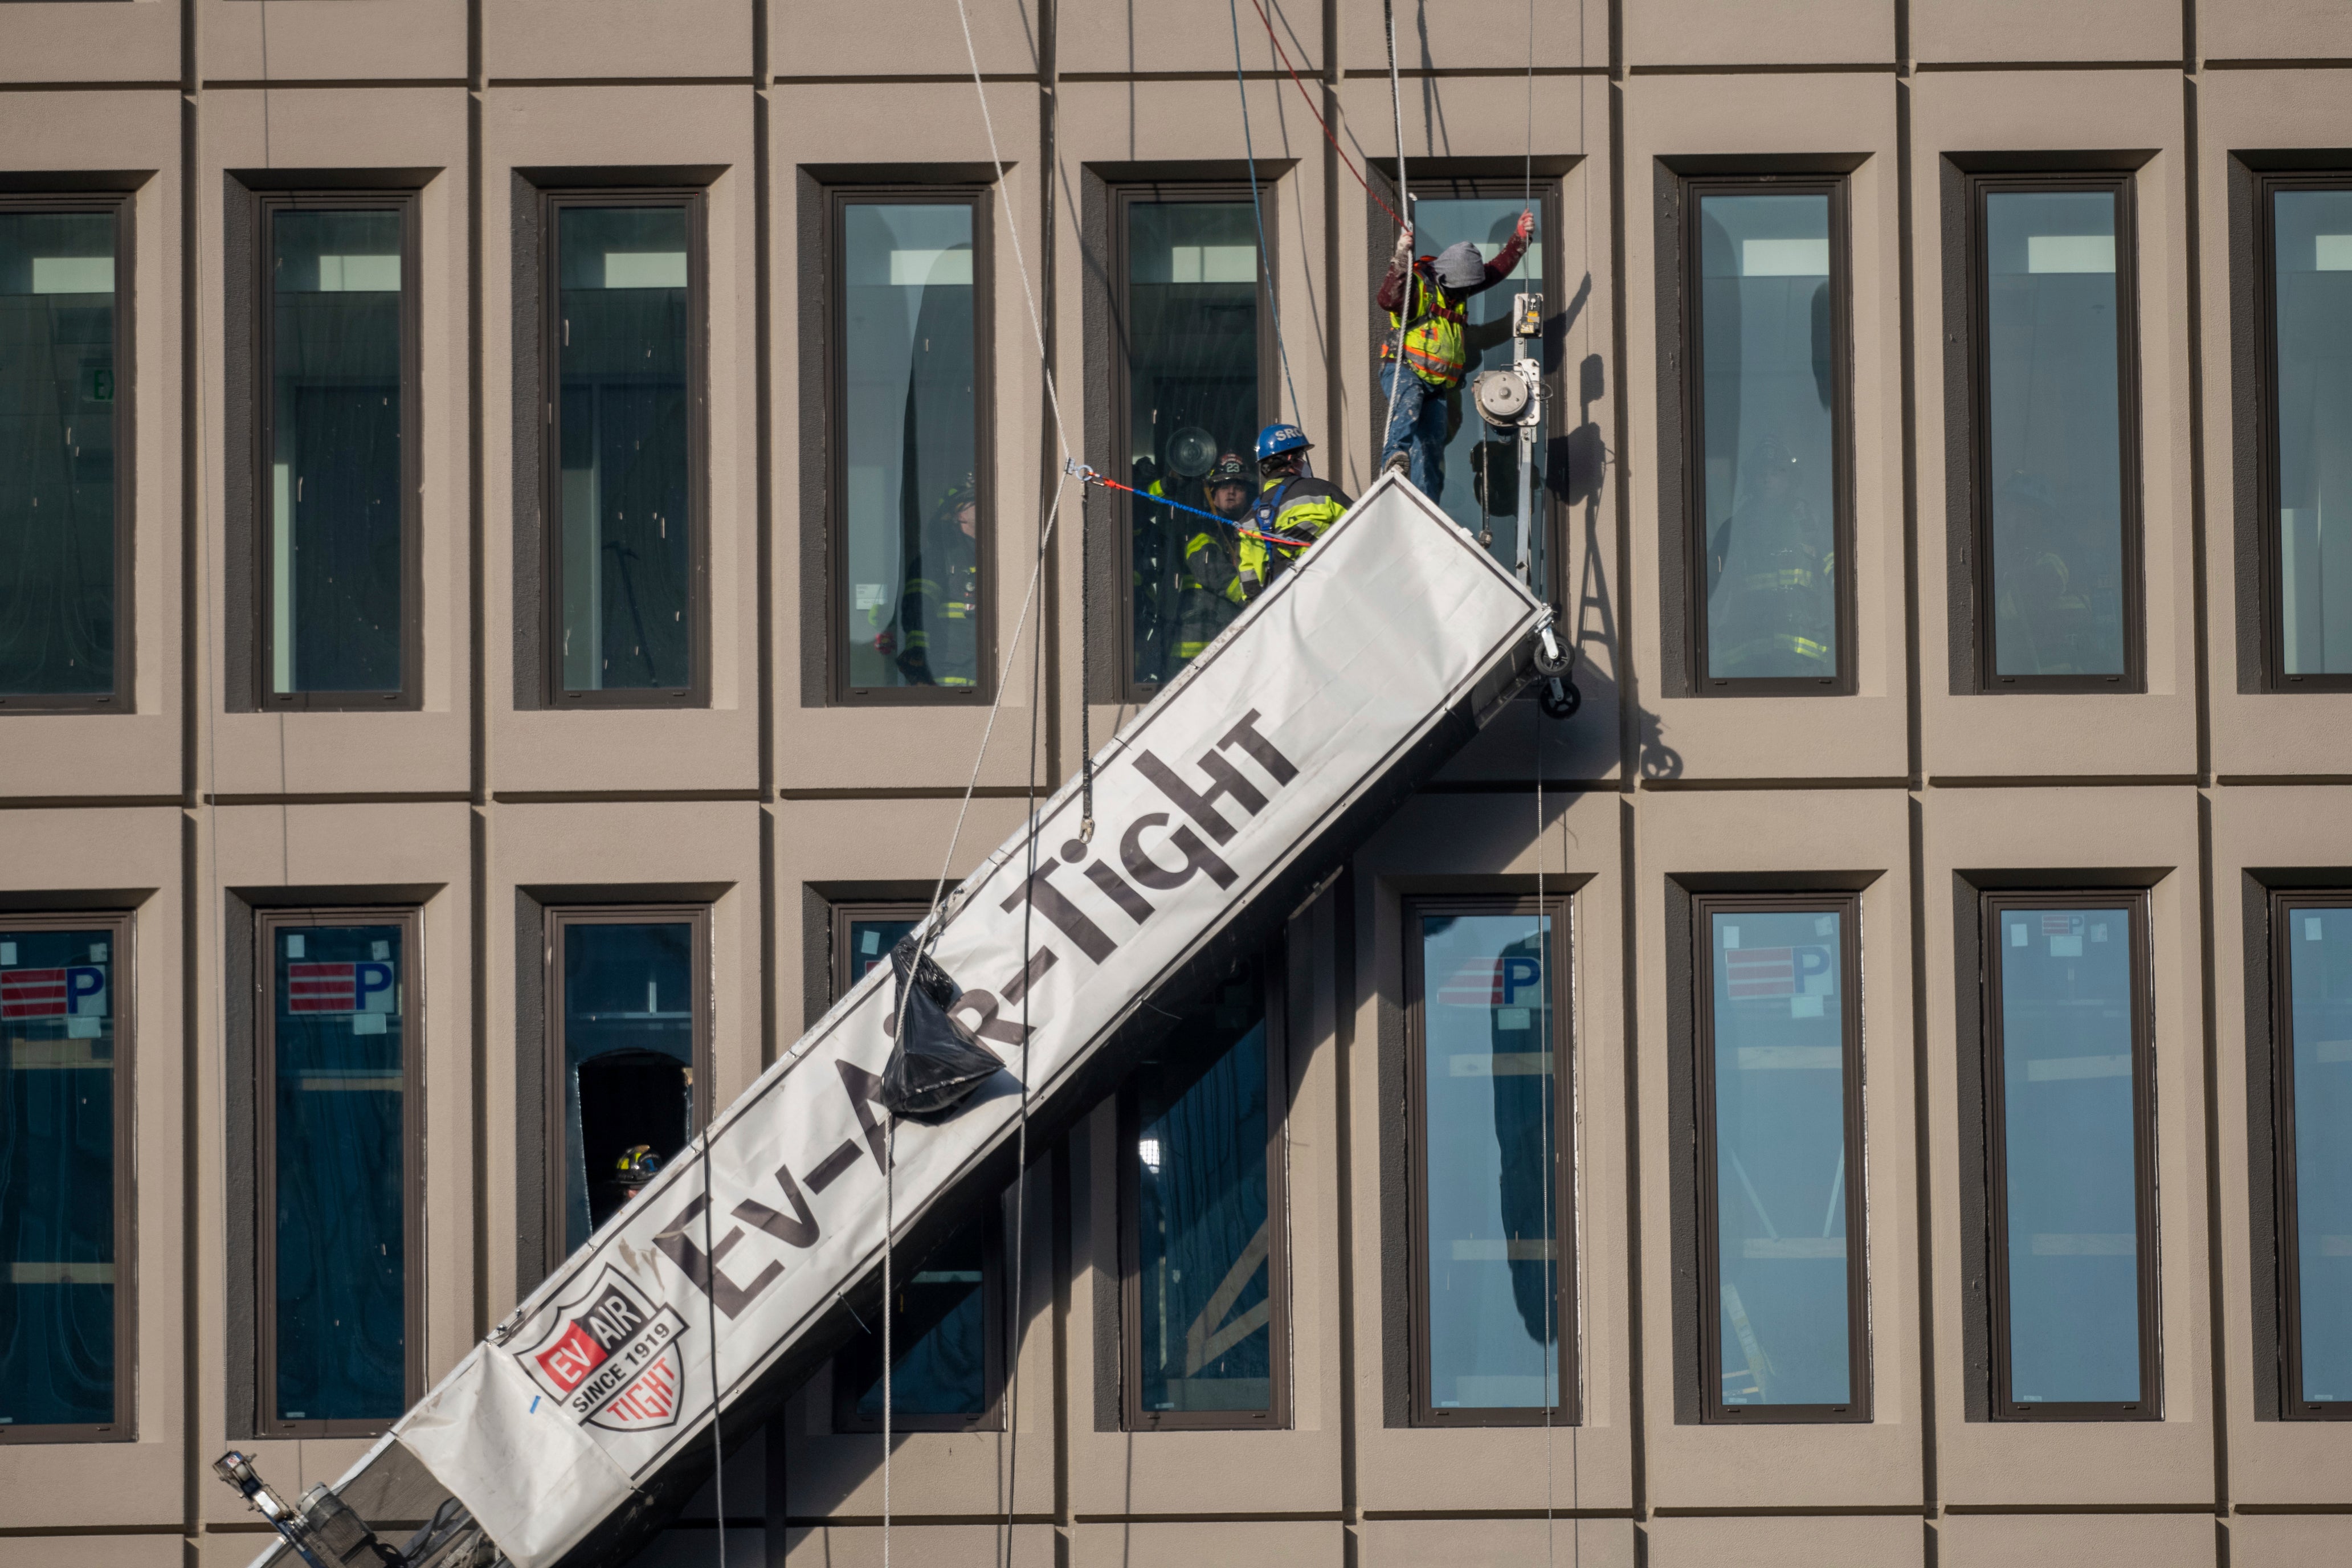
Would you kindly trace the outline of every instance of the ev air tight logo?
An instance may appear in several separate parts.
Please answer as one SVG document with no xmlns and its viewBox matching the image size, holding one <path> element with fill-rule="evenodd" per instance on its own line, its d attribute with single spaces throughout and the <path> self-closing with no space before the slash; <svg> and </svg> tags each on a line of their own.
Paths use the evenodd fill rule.
<svg viewBox="0 0 2352 1568">
<path fill-rule="evenodd" d="M 547 1336 L 519 1357 L 534 1382 L 566 1406 L 580 1423 L 623 1433 L 667 1427 L 677 1419 L 681 1374 L 678 1342 L 687 1326 L 679 1312 L 666 1303 L 656 1309 L 639 1287 L 609 1265 L 583 1297 L 558 1305 Z"/>
</svg>

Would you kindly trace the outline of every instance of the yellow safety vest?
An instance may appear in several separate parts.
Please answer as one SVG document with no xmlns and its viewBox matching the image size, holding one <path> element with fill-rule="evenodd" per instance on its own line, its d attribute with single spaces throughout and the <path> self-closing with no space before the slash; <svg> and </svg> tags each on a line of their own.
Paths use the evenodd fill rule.
<svg viewBox="0 0 2352 1568">
<path fill-rule="evenodd" d="M 1417 263 L 1408 274 L 1410 288 L 1406 306 L 1421 308 L 1403 335 L 1406 361 L 1423 379 L 1443 389 L 1458 385 L 1467 369 L 1466 314 L 1462 306 L 1448 296 L 1443 288 L 1423 277 Z M 1393 335 L 1383 342 L 1383 360 L 1393 360 L 1396 347 Z M 1402 323 L 1397 312 L 1389 313 L 1391 335 Z"/>
</svg>

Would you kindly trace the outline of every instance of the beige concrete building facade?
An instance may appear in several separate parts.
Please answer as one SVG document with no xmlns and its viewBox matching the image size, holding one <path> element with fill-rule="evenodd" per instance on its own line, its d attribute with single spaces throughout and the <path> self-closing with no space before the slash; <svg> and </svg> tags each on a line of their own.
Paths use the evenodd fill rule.
<svg viewBox="0 0 2352 1568">
<path fill-rule="evenodd" d="M 2278 658 L 2272 253 L 2266 203 L 2280 181 L 2352 189 L 2352 11 L 2307 0 L 1403 0 L 1394 9 L 1409 185 L 1542 206 L 1558 589 L 1583 707 L 1558 723 L 1518 702 L 1292 917 L 1278 950 L 1276 1420 L 1191 1430 L 1135 1418 L 1122 1395 L 1129 1126 L 1108 1102 L 1039 1153 L 989 1422 L 898 1439 L 889 1550 L 895 1562 L 2131 1565 L 2352 1562 L 2352 1424 L 2289 1377 L 2275 926 L 2352 884 L 2352 693 Z M 848 921 L 970 869 L 1149 694 L 1132 644 L 1130 515 L 1108 492 L 1059 488 L 1066 452 L 1120 479 L 1123 201 L 1243 195 L 1255 158 L 1270 266 L 1264 416 L 1307 429 L 1322 472 L 1359 493 L 1373 479 L 1395 149 L 1382 5 L 970 0 L 986 121 L 951 0 L 109 0 L 0 6 L 0 220 L 74 199 L 118 215 L 112 386 L 121 585 L 110 708 L 0 711 L 0 918 L 51 931 L 114 921 L 116 1419 L 61 1436 L 0 1426 L 0 1565 L 242 1563 L 266 1543 L 208 1466 L 225 1447 L 290 1489 L 340 1474 L 366 1434 L 267 1408 L 257 1302 L 257 942 L 316 910 L 403 931 L 404 1363 L 413 1397 L 538 1282 L 556 1245 L 548 1094 L 555 915 L 646 908 L 693 923 L 695 1079 L 730 1100 L 831 1000 Z M 408 651 L 394 699 L 281 703 L 266 675 L 255 389 L 256 214 L 395 196 L 402 217 Z M 1417 935 L 1423 900 L 1555 909 L 1563 1393 L 1549 1420 L 1432 1417 L 1419 1317 Z M 1846 921 L 1847 1402 L 1816 1419 L 1727 1416 L 1695 1120 L 1711 899 L 1792 901 Z M 844 499 L 831 216 L 842 193 L 977 198 L 971 274 L 982 676 L 922 700 L 867 700 L 837 667 Z M 1710 690 L 1692 627 L 1713 546 L 1693 522 L 1696 204 L 1708 193 L 1826 193 L 1834 222 L 1821 406 L 1835 410 L 1837 669 L 1814 690 Z M 646 701 L 571 701 L 543 481 L 558 421 L 545 297 L 561 200 L 651 202 L 691 224 L 689 673 Z M 2007 900 L 2125 910 L 2141 1360 L 2115 1407 L 2035 1417 L 2017 1402 L 1987 1105 Z M 2123 362 L 2119 674 L 2007 689 L 1983 602 L 2000 386 L 1975 250 L 1988 191 L 2107 192 Z M 838 1409 L 825 1371 L 645 1561 L 866 1565 L 883 1556 L 881 1441 Z"/>
</svg>

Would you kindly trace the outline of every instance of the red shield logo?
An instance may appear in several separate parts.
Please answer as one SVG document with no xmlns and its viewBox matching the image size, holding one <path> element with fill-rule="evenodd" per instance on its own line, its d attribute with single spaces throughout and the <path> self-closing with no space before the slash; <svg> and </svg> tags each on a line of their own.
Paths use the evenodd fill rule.
<svg viewBox="0 0 2352 1568">
<path fill-rule="evenodd" d="M 579 1423 L 617 1431 L 642 1431 L 668 1426 L 677 1418 L 682 1367 L 678 1343 L 688 1326 L 680 1314 L 666 1302 L 656 1306 L 635 1283 L 609 1265 L 582 1295 L 559 1304 L 543 1339 L 519 1355 L 524 1369 L 548 1395 L 562 1402 Z"/>
</svg>

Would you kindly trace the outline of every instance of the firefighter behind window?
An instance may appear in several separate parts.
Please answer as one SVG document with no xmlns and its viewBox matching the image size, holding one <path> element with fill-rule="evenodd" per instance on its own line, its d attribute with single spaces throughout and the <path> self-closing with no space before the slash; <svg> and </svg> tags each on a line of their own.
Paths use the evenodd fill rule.
<svg viewBox="0 0 2352 1568">
<path fill-rule="evenodd" d="M 1351 500 L 1330 482 L 1312 476 L 1306 455 L 1313 446 L 1297 426 L 1279 424 L 1266 426 L 1258 436 L 1256 453 L 1261 492 L 1246 523 L 1254 532 L 1305 542 L 1292 545 L 1244 535 L 1239 539 L 1238 567 L 1245 597 L 1255 598 L 1353 504 Z"/>
<path fill-rule="evenodd" d="M 1226 527 L 1197 517 L 1189 520 L 1196 525 L 1185 542 L 1181 573 L 1177 654 L 1185 663 L 1197 657 L 1248 601 L 1239 570 L 1240 526 L 1245 526 L 1250 509 L 1252 481 L 1249 463 L 1235 453 L 1222 454 L 1203 480 L 1207 509 L 1234 524 Z"/>
<path fill-rule="evenodd" d="M 978 684 L 979 552 L 977 539 L 977 486 L 969 474 L 940 499 L 923 531 L 922 545 L 906 579 L 899 607 L 900 636 L 896 662 L 908 684 L 971 689 Z"/>
<path fill-rule="evenodd" d="M 1381 395 L 1393 400 L 1393 412 L 1383 445 L 1382 468 L 1403 472 L 1433 501 L 1443 499 L 1445 445 L 1460 421 L 1459 389 L 1471 360 L 1464 300 L 1492 288 L 1510 275 L 1526 251 L 1533 227 L 1532 212 L 1523 212 L 1512 237 L 1492 262 L 1483 260 L 1475 245 L 1465 239 L 1432 258 L 1412 256 L 1412 226 L 1402 227 L 1389 271 L 1376 292 L 1376 302 L 1389 312 L 1389 331 L 1382 342 Z M 1403 358 L 1410 370 L 1399 381 L 1397 353 L 1400 327 L 1403 334 Z"/>
<path fill-rule="evenodd" d="M 1755 447 L 1738 489 L 1738 504 L 1708 541 L 1708 672 L 1721 678 L 1832 678 L 1835 673 L 1834 650 L 1822 637 L 1834 624 L 1832 532 L 1807 500 L 1799 459 L 1779 438 L 1767 437 Z"/>
</svg>

